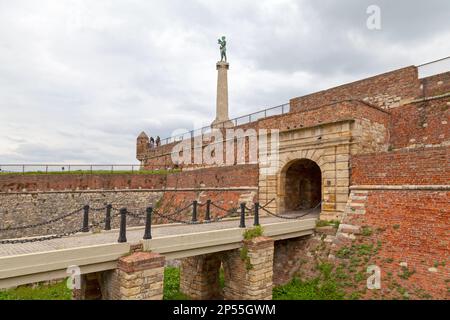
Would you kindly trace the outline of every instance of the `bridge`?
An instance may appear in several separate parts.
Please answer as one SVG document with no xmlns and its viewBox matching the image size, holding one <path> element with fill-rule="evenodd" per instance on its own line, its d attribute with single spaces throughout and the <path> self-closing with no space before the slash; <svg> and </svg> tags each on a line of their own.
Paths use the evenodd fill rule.
<svg viewBox="0 0 450 320">
<path fill-rule="evenodd" d="M 195 298 L 217 298 L 217 288 L 211 287 L 211 282 L 215 283 L 218 276 L 218 270 L 222 264 L 228 276 L 229 289 L 227 299 L 259 298 L 247 295 L 255 292 L 251 283 L 243 284 L 244 292 L 236 293 L 236 281 L 249 281 L 234 279 L 233 274 L 240 268 L 247 273 L 265 274 L 271 289 L 263 291 L 260 298 L 271 298 L 272 267 L 275 241 L 305 237 L 313 233 L 320 209 L 293 212 L 282 215 L 269 215 L 259 216 L 258 210 L 253 209 L 253 215 L 249 215 L 242 203 L 240 216 L 236 217 L 225 217 L 199 221 L 195 216 L 190 220 L 170 219 L 171 223 L 151 225 L 152 214 L 159 214 L 147 209 L 146 226 L 131 227 L 125 229 L 126 224 L 121 223 L 121 229 L 81 232 L 62 237 L 49 236 L 4 240 L 0 241 L 0 289 L 26 284 L 65 278 L 69 276 L 67 268 L 75 266 L 80 274 L 80 288 L 74 291 L 75 298 L 90 299 L 95 298 L 118 299 L 162 299 L 162 277 L 165 260 L 182 259 L 181 285 L 184 292 Z M 245 231 L 254 225 L 262 225 L 263 236 L 247 240 L 243 239 Z M 210 267 L 211 263 L 215 265 L 214 270 L 206 270 L 203 279 L 198 280 L 198 268 Z M 256 267 L 248 268 L 249 264 L 261 265 L 260 260 L 268 258 L 262 271 Z M 121 209 L 120 213 L 121 219 L 126 219 L 125 213 L 134 214 Z M 142 283 L 146 281 L 153 282 L 146 290 Z M 248 252 L 248 257 L 242 258 L 242 247 Z M 271 212 L 255 203 L 261 211 Z M 88 292 L 94 287 L 98 290 L 93 294 Z M 129 283 L 134 279 L 139 279 L 134 285 Z M 195 283 L 199 281 L 203 284 L 199 286 Z M 259 243 L 266 243 L 263 247 Z M 270 266 L 270 273 L 266 270 Z"/>
</svg>

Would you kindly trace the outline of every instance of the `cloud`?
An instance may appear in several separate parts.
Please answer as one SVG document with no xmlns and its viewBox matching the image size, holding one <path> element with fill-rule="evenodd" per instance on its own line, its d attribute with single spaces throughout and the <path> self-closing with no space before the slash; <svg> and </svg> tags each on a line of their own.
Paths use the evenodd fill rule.
<svg viewBox="0 0 450 320">
<path fill-rule="evenodd" d="M 68 0 L 62 1 L 0 0 L 0 162 L 38 162 L 135 163 L 135 139 L 142 130 L 153 136 L 166 137 L 179 128 L 189 129 L 210 123 L 214 119 L 216 82 L 215 62 L 220 58 L 216 38 L 225 34 L 228 38 L 230 115 L 237 116 L 287 102 L 291 98 L 411 64 L 417 64 L 448 55 L 450 51 L 450 2 L 431 0 L 423 2 L 377 0 L 319 1 L 274 0 L 270 1 L 154 1 L 134 0 L 129 2 Z M 376 4 L 381 8 L 382 30 L 374 31 L 366 29 L 367 5 Z"/>
</svg>

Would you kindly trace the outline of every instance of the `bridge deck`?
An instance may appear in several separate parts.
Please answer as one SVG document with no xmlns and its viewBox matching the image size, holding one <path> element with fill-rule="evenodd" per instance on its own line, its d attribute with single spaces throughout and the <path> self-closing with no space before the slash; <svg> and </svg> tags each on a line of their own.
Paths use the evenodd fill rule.
<svg viewBox="0 0 450 320">
<path fill-rule="evenodd" d="M 142 242 L 145 250 L 149 250 L 163 254 L 168 259 L 185 257 L 239 248 L 241 242 L 244 229 L 238 228 L 239 222 L 238 217 L 217 222 L 206 224 L 176 224 L 156 225 L 152 227 L 152 240 L 142 240 L 144 228 L 140 227 L 128 228 L 127 233 L 127 243 L 117 243 L 118 235 L 118 230 L 105 231 L 98 233 L 77 234 L 69 237 L 38 242 L 10 244 L 0 244 L 0 288 L 4 288 L 17 285 L 66 277 L 66 267 L 73 265 L 80 266 L 82 274 L 105 270 L 114 269 L 118 258 L 129 252 L 130 244 Z M 290 220 L 274 217 L 260 216 L 260 222 L 263 227 L 265 235 L 278 239 L 283 239 L 312 234 L 318 214 L 313 213 L 294 220 Z M 245 222 L 248 227 L 252 227 L 253 219 L 249 217 Z"/>
<path fill-rule="evenodd" d="M 112 230 L 110 231 L 103 231 L 100 233 L 80 233 L 72 236 L 56 239 L 26 243 L 8 244 L 4 244 L 0 245 L 0 257 L 12 256 L 16 255 L 43 252 L 89 246 L 94 245 L 117 243 L 118 235 L 118 230 Z M 237 227 L 239 223 L 239 218 L 225 220 L 218 222 L 206 224 L 183 224 L 177 223 L 158 225 L 152 225 L 152 235 L 153 239 L 168 236 L 188 234 L 233 228 Z M 130 227 L 127 231 L 127 242 L 132 243 L 137 243 L 142 239 L 144 232 L 143 227 Z M 261 217 L 260 220 L 261 225 L 269 224 L 277 222 L 286 222 L 287 220 L 281 218 L 271 217 Z M 253 221 L 249 217 L 246 221 L 246 226 L 251 228 Z M 305 219 L 317 217 L 314 213 L 301 218 Z"/>
</svg>

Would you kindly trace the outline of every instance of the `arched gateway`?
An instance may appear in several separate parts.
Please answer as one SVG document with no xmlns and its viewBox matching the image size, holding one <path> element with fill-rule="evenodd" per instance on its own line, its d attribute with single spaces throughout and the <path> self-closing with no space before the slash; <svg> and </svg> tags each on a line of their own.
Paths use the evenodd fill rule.
<svg viewBox="0 0 450 320">
<path fill-rule="evenodd" d="M 284 208 L 285 211 L 298 211 L 316 208 L 320 209 L 320 205 L 322 201 L 322 174 L 319 165 L 315 162 L 309 159 L 298 159 L 290 162 L 281 170 L 281 179 L 283 182 L 281 193 L 282 196 L 280 205 Z"/>
<path fill-rule="evenodd" d="M 268 164 L 260 164 L 259 181 L 259 191 L 258 195 L 260 203 L 268 203 L 266 209 L 279 214 L 302 209 L 317 208 L 321 219 L 337 219 L 342 216 L 348 199 L 349 189 L 349 163 L 352 146 L 356 148 L 352 132 L 354 124 L 354 120 L 346 120 L 332 123 L 328 123 L 286 131 L 279 134 L 279 140 L 278 153 L 273 161 Z"/>
</svg>

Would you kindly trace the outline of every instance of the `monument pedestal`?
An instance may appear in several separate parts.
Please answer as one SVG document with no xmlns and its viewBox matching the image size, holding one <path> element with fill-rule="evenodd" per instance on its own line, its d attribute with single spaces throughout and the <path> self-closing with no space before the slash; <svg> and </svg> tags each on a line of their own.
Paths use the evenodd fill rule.
<svg viewBox="0 0 450 320">
<path fill-rule="evenodd" d="M 214 128 L 227 128 L 235 126 L 229 119 L 228 112 L 228 94 L 227 73 L 229 66 L 228 62 L 221 61 L 216 63 L 216 68 L 218 71 L 217 92 L 216 107 L 216 118 L 211 125 Z"/>
</svg>

